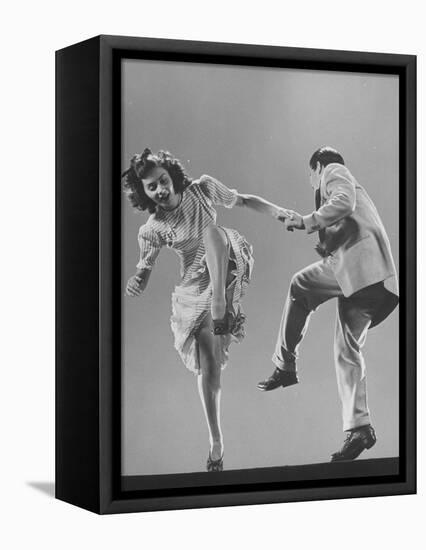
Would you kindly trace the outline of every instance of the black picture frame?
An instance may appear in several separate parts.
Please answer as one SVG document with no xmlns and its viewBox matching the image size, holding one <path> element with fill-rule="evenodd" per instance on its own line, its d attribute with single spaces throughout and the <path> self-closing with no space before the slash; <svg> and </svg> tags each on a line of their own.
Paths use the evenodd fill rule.
<svg viewBox="0 0 426 550">
<path fill-rule="evenodd" d="M 56 55 L 56 498 L 100 514 L 202 507 L 405 494 L 416 492 L 416 108 L 416 56 L 339 51 L 109 36 L 102 35 L 60 50 Z M 166 476 L 151 476 L 130 480 L 123 486 L 120 473 L 121 426 L 120 419 L 120 268 L 120 142 L 120 66 L 122 58 L 134 58 L 205 63 L 395 74 L 399 76 L 400 168 L 400 352 L 400 460 L 387 459 L 367 460 L 344 463 Z"/>
</svg>

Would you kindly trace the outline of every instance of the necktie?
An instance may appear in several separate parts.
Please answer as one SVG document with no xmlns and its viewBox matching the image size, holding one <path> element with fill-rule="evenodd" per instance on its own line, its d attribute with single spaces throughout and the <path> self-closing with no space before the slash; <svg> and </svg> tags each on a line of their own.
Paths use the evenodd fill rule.
<svg viewBox="0 0 426 550">
<path fill-rule="evenodd" d="M 315 209 L 318 210 L 321 206 L 321 195 L 319 187 L 315 192 Z M 322 243 L 325 241 L 325 229 L 322 229 L 318 231 L 319 237 L 319 242 Z"/>
</svg>

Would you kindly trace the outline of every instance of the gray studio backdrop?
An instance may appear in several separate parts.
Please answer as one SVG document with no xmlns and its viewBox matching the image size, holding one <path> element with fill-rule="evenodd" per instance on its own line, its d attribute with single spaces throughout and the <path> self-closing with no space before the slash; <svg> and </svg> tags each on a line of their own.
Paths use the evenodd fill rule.
<svg viewBox="0 0 426 550">
<path fill-rule="evenodd" d="M 321 145 L 332 145 L 341 152 L 350 170 L 372 197 L 386 226 L 398 267 L 398 77 L 369 74 L 242 67 L 129 60 L 123 63 L 122 98 L 122 166 L 127 168 L 130 157 L 148 146 L 155 150 L 168 149 L 182 161 L 191 177 L 209 174 L 241 192 L 258 194 L 282 206 L 308 213 L 314 209 L 314 197 L 308 181 L 308 161 L 313 151 Z M 236 469 L 323 462 L 342 445 L 343 438 L 333 359 L 335 300 L 323 305 L 313 316 L 301 349 L 299 363 L 300 385 L 267 393 L 258 392 L 256 382 L 270 374 L 275 366 L 270 361 L 291 274 L 318 259 L 313 249 L 317 238 L 301 232 L 287 233 L 279 222 L 246 209 L 218 209 L 218 223 L 240 231 L 254 245 L 255 263 L 253 279 L 243 305 L 247 315 L 246 338 L 241 345 L 231 345 L 229 365 L 223 374 L 222 411 L 225 442 L 225 469 Z M 178 257 L 169 249 L 162 249 L 147 289 L 141 298 L 124 297 L 126 279 L 134 273 L 138 257 L 137 232 L 148 215 L 134 212 L 123 197 L 122 204 L 122 370 L 123 392 L 122 425 L 123 475 L 203 471 L 208 452 L 208 434 L 194 375 L 186 370 L 174 348 L 170 326 L 171 294 L 179 279 Z M 379 442 L 364 458 L 398 456 L 398 309 L 385 323 L 370 331 L 365 349 L 370 407 Z"/>
</svg>

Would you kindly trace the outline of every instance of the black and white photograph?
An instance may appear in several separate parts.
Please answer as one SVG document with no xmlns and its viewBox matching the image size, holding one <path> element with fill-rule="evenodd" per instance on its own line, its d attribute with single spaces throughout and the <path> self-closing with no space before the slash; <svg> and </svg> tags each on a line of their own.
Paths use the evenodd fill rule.
<svg viewBox="0 0 426 550">
<path fill-rule="evenodd" d="M 201 550 L 305 550 L 396 550 L 421 547 L 424 538 L 425 464 L 424 273 L 426 223 L 425 158 L 425 33 L 421 2 L 262 1 L 216 0 L 212 4 L 193 0 L 33 2 L 25 0 L 3 6 L 2 163 L 2 386 L 0 404 L 2 423 L 2 522 L 0 546 L 8 550 L 146 549 Z"/>
<path fill-rule="evenodd" d="M 399 451 L 399 135 L 399 76 L 387 74 L 126 59 L 121 60 L 122 277 L 122 374 L 122 476 L 138 476 L 251 469 L 381 459 L 397 470 Z"/>
</svg>

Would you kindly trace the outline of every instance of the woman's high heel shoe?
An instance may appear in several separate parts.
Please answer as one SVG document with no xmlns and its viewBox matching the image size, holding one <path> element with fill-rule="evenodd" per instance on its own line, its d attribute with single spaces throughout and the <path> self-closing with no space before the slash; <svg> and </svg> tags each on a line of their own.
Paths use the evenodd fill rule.
<svg viewBox="0 0 426 550">
<path fill-rule="evenodd" d="M 222 455 L 219 459 L 215 460 L 211 459 L 210 451 L 209 454 L 207 461 L 207 471 L 210 472 L 218 472 L 223 471 L 223 459 L 224 455 L 222 453 Z"/>
</svg>

